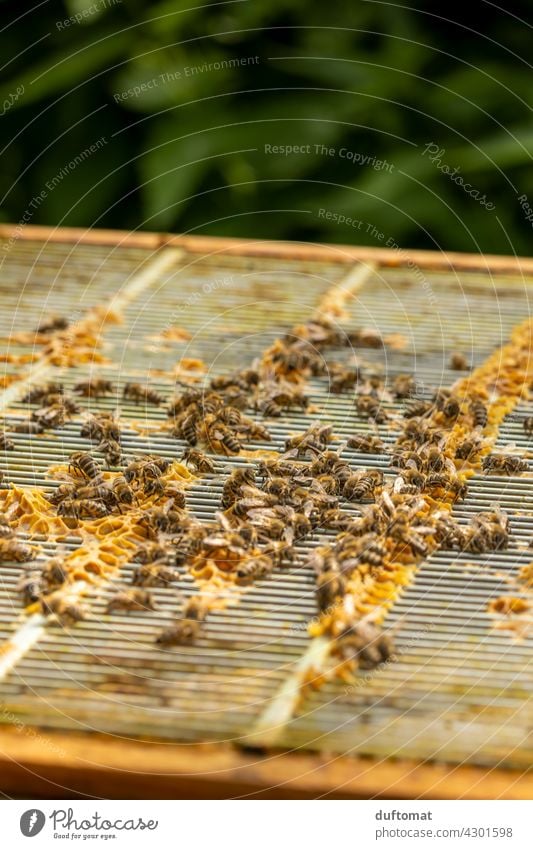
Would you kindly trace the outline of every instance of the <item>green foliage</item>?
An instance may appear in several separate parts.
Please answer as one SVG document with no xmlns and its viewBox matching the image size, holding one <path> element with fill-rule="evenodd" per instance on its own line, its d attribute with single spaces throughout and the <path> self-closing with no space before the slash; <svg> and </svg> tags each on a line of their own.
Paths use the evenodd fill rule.
<svg viewBox="0 0 533 849">
<path fill-rule="evenodd" d="M 445 4 L 418 9 L 364 0 L 349 5 L 342 0 L 321 4 L 307 0 L 233 0 L 194 4 L 171 0 L 148 4 L 135 0 L 71 0 L 63 5 L 47 3 L 16 21 L 8 17 L 0 35 L 1 56 L 9 58 L 0 87 L 0 103 L 4 104 L 0 183 L 2 220 L 19 221 L 53 176 L 68 171 L 31 215 L 31 223 L 170 230 L 241 236 L 383 244 L 389 239 L 402 246 L 530 254 L 531 230 L 517 197 L 525 193 L 533 204 L 532 140 L 530 68 L 527 61 L 531 27 L 491 4 L 476 2 L 455 18 Z M 105 143 L 69 171 L 69 163 L 102 137 Z M 464 176 L 477 198 L 451 179 L 445 169 Z M 284 155 L 268 151 L 268 146 L 299 146 L 299 152 Z M 433 162 L 424 150 L 430 143 L 445 151 Z M 337 223 L 340 214 L 359 220 L 359 228 Z M 528 5 L 515 4 L 514 14 L 527 18 Z M 489 210 L 477 199 L 482 195 L 496 208 Z M 11 103 L 13 92 L 23 87 L 24 93 Z"/>
</svg>

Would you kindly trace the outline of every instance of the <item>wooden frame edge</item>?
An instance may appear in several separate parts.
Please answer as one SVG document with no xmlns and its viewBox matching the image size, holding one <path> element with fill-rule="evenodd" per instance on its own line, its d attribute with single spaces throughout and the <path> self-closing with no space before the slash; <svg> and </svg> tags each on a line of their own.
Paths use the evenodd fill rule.
<svg viewBox="0 0 533 849">
<path fill-rule="evenodd" d="M 165 246 L 179 246 L 192 253 L 218 253 L 277 258 L 284 258 L 345 263 L 362 262 L 373 262 L 385 267 L 417 267 L 435 270 L 467 270 L 489 273 L 494 272 L 520 275 L 533 274 L 533 258 L 452 252 L 437 252 L 422 250 L 409 250 L 396 247 L 383 248 L 329 244 L 290 242 L 203 236 L 179 235 L 164 233 L 78 228 L 57 228 L 31 225 L 21 228 L 11 224 L 0 224 L 0 238 L 61 243 L 78 243 L 98 245 L 112 245 L 156 250 Z"/>
<path fill-rule="evenodd" d="M 532 799 L 533 779 L 530 773 L 465 765 L 458 766 L 400 761 L 376 761 L 366 758 L 295 752 L 258 753 L 241 751 L 226 745 L 188 745 L 151 741 L 131 741 L 106 735 L 75 732 L 66 733 L 20 726 L 0 728 L 0 766 L 3 793 L 25 798 L 79 796 L 105 798 L 277 798 L 486 799 Z"/>
</svg>

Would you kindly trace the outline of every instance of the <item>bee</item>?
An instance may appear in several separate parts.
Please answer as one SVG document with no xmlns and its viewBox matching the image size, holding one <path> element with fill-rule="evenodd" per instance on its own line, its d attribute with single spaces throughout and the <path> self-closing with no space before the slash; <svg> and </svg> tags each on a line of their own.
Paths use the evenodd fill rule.
<svg viewBox="0 0 533 849">
<path fill-rule="evenodd" d="M 66 420 L 65 411 L 62 406 L 51 406 L 41 408 L 32 412 L 31 416 L 31 420 L 35 422 L 42 427 L 43 430 L 47 428 L 60 428 L 64 426 Z"/>
<path fill-rule="evenodd" d="M 148 529 L 151 528 L 163 533 L 178 533 L 183 525 L 184 517 L 183 513 L 173 509 L 170 505 L 163 508 L 152 508 L 144 513 L 141 517 L 140 523 Z"/>
<path fill-rule="evenodd" d="M 150 592 L 139 588 L 134 588 L 119 592 L 111 598 L 107 605 L 105 612 L 109 614 L 116 611 L 155 611 L 157 607 Z"/>
<path fill-rule="evenodd" d="M 434 396 L 434 401 L 437 409 L 442 412 L 446 419 L 451 420 L 457 419 L 460 413 L 461 409 L 459 400 L 451 394 L 449 390 L 440 389 Z"/>
<path fill-rule="evenodd" d="M 103 482 L 95 482 L 97 483 L 87 485 L 80 487 L 74 487 L 74 491 L 77 498 L 81 500 L 87 499 L 103 501 L 105 503 L 113 505 L 116 500 L 113 492 L 107 484 Z"/>
<path fill-rule="evenodd" d="M 124 470 L 124 477 L 127 483 L 135 483 L 139 486 L 143 484 L 148 480 L 152 480 L 161 476 L 163 472 L 158 463 L 152 457 L 142 457 L 134 460 L 128 464 Z"/>
<path fill-rule="evenodd" d="M 65 318 L 60 316 L 52 316 L 40 325 L 38 327 L 35 332 L 38 334 L 47 334 L 67 329 L 69 325 L 69 321 Z"/>
<path fill-rule="evenodd" d="M 126 383 L 123 389 L 123 399 L 132 401 L 135 403 L 146 402 L 159 406 L 162 404 L 164 400 L 162 396 L 154 390 L 147 386 L 144 386 L 138 383 Z"/>
<path fill-rule="evenodd" d="M 275 567 L 274 560 L 266 554 L 262 554 L 242 561 L 238 566 L 236 572 L 236 582 L 240 585 L 245 585 L 251 583 L 256 580 L 261 580 L 269 576 L 273 571 Z"/>
<path fill-rule="evenodd" d="M 385 410 L 381 406 L 378 400 L 373 395 L 358 395 L 355 400 L 355 404 L 357 411 L 362 417 L 370 419 L 377 423 L 383 423 L 388 420 L 388 416 Z"/>
<path fill-rule="evenodd" d="M 243 428 L 247 441 L 264 441 L 269 442 L 272 438 L 270 432 L 262 425 L 249 419 Z"/>
<path fill-rule="evenodd" d="M 306 471 L 306 464 L 295 462 L 289 460 L 273 457 L 265 460 L 261 460 L 258 465 L 258 474 L 265 480 L 270 477 L 275 476 L 285 476 L 295 478 Z"/>
<path fill-rule="evenodd" d="M 68 571 L 65 566 L 63 558 L 59 557 L 54 557 L 46 562 L 42 570 L 42 577 L 46 584 L 48 590 L 55 589 L 65 583 L 68 577 Z"/>
<path fill-rule="evenodd" d="M 200 474 L 210 474 L 215 473 L 215 467 L 214 463 L 207 455 L 200 451 L 191 447 L 187 447 L 184 452 L 181 459 L 191 467 L 196 472 Z"/>
<path fill-rule="evenodd" d="M 486 406 L 480 399 L 474 399 L 469 406 L 469 411 L 472 418 L 474 427 L 478 428 L 482 428 L 486 427 L 488 420 L 488 411 Z"/>
<path fill-rule="evenodd" d="M 456 448 L 455 455 L 457 459 L 467 460 L 473 462 L 483 446 L 483 440 L 475 433 L 459 442 Z"/>
<path fill-rule="evenodd" d="M 201 632 L 202 624 L 206 619 L 208 611 L 207 605 L 199 597 L 191 597 L 185 605 L 181 621 L 162 632 L 155 641 L 159 644 L 165 646 L 190 644 L 194 642 Z"/>
<path fill-rule="evenodd" d="M 358 369 L 342 368 L 343 367 L 338 368 L 330 367 L 330 388 L 333 393 L 338 394 L 354 388 L 360 377 L 360 373 Z"/>
<path fill-rule="evenodd" d="M 449 365 L 450 369 L 458 371 L 467 371 L 471 368 L 466 358 L 463 353 L 457 352 L 453 352 L 451 356 Z"/>
<path fill-rule="evenodd" d="M 425 462 L 420 452 L 408 450 L 401 448 L 395 448 L 391 456 L 390 465 L 397 469 L 410 468 L 414 468 L 421 470 L 425 468 Z"/>
<path fill-rule="evenodd" d="M 210 443 L 219 444 L 222 450 L 227 454 L 238 454 L 241 448 L 241 444 L 235 433 L 225 425 L 217 420 L 208 423 L 206 419 L 207 438 Z"/>
<path fill-rule="evenodd" d="M 393 491 L 396 493 L 405 493 L 412 494 L 420 492 L 424 488 L 426 481 L 426 475 L 415 469 L 407 469 L 394 481 Z"/>
<path fill-rule="evenodd" d="M 310 426 L 304 433 L 286 439 L 285 450 L 286 455 L 290 455 L 298 457 L 304 457 L 311 453 L 312 456 L 319 454 L 326 449 L 328 444 L 332 438 L 332 427 L 329 425 L 323 425 L 318 422 Z"/>
<path fill-rule="evenodd" d="M 43 592 L 43 585 L 40 572 L 38 571 L 32 571 L 21 576 L 17 585 L 17 590 L 22 596 L 23 602 L 25 606 L 28 606 L 39 601 Z"/>
<path fill-rule="evenodd" d="M 132 577 L 132 582 L 134 586 L 149 587 L 165 587 L 169 584 L 180 580 L 180 573 L 169 565 L 166 558 L 145 563 L 135 568 Z"/>
<path fill-rule="evenodd" d="M 279 417 L 283 414 L 283 410 L 281 406 L 272 398 L 266 398 L 261 401 L 258 406 L 259 411 L 267 418 L 275 418 Z"/>
<path fill-rule="evenodd" d="M 115 388 L 111 381 L 98 378 L 93 378 L 88 380 L 79 382 L 74 386 L 73 391 L 81 396 L 91 398 L 101 397 L 115 393 Z"/>
<path fill-rule="evenodd" d="M 403 399 L 408 398 L 415 394 L 416 390 L 416 383 L 414 379 L 411 375 L 401 374 L 394 379 L 392 385 L 392 393 L 396 399 Z"/>
<path fill-rule="evenodd" d="M 25 543 L 19 542 L 13 538 L 0 538 L 0 561 L 7 561 L 26 562 L 34 559 L 37 555 L 37 550 L 33 547 Z"/>
<path fill-rule="evenodd" d="M 341 486 L 340 480 L 333 474 L 327 474 L 326 473 L 319 475 L 315 478 L 313 483 L 315 483 L 325 491 L 329 495 L 337 496 L 340 492 Z M 290 494 L 290 485 L 286 484 L 288 487 Z"/>
<path fill-rule="evenodd" d="M 263 484 L 263 490 L 270 495 L 276 496 L 280 503 L 284 503 L 288 501 L 291 495 L 292 489 L 290 482 L 284 477 L 271 477 Z"/>
<path fill-rule="evenodd" d="M 198 432 L 200 417 L 199 411 L 193 411 L 186 416 L 181 424 L 177 424 L 173 432 L 178 438 L 182 438 L 192 446 L 196 445 L 198 440 Z"/>
<path fill-rule="evenodd" d="M 80 473 L 85 477 L 94 481 L 101 480 L 101 470 L 98 463 L 89 453 L 80 451 L 72 454 L 69 459 L 68 468 Z"/>
<path fill-rule="evenodd" d="M 8 519 L 4 515 L 0 514 L 0 538 L 6 539 L 10 538 L 14 536 L 14 531 L 9 523 Z"/>
<path fill-rule="evenodd" d="M 151 563 L 168 557 L 170 549 L 156 542 L 146 543 L 138 547 L 132 558 L 132 562 L 137 562 L 143 564 Z"/>
<path fill-rule="evenodd" d="M 39 403 L 47 400 L 49 396 L 58 395 L 62 395 L 64 392 L 64 388 L 63 384 L 52 382 L 50 382 L 41 386 L 33 387 L 22 399 L 22 403 Z"/>
<path fill-rule="evenodd" d="M 326 612 L 329 608 L 333 607 L 344 594 L 346 589 L 346 582 L 342 575 L 337 571 L 333 570 L 322 571 L 317 577 L 316 586 L 316 594 L 317 606 L 320 613 Z"/>
<path fill-rule="evenodd" d="M 523 425 L 524 432 L 525 432 L 527 436 L 529 436 L 533 435 L 533 416 L 530 416 L 525 418 L 522 423 Z"/>
<path fill-rule="evenodd" d="M 33 435 L 42 434 L 45 428 L 41 422 L 34 421 L 29 419 L 18 423 L 11 429 L 15 432 Z"/>
<path fill-rule="evenodd" d="M 15 449 L 15 445 L 13 441 L 8 438 L 5 432 L 0 432 L 0 450 L 8 451 L 12 451 Z"/>
<path fill-rule="evenodd" d="M 77 489 L 75 484 L 68 484 L 61 484 L 52 491 L 46 494 L 47 501 L 53 505 L 59 505 L 64 499 L 73 497 L 76 495 Z"/>
<path fill-rule="evenodd" d="M 87 609 L 67 595 L 63 590 L 59 590 L 51 594 L 42 598 L 41 603 L 42 609 L 44 614 L 56 617 L 61 623 L 68 624 L 73 624 L 87 618 Z"/>
<path fill-rule="evenodd" d="M 253 468 L 247 467 L 243 468 L 237 468 L 233 469 L 230 475 L 227 479 L 224 484 L 221 503 L 224 509 L 229 507 L 240 497 L 242 488 L 247 485 L 251 486 L 255 485 L 255 472 Z"/>
<path fill-rule="evenodd" d="M 409 400 L 404 406 L 403 413 L 404 418 L 421 418 L 427 415 L 434 407 L 433 403 L 429 401 L 419 400 Z"/>
<path fill-rule="evenodd" d="M 118 504 L 132 505 L 135 497 L 133 489 L 126 480 L 124 476 L 120 475 L 113 479 L 112 488 L 113 493 Z"/>
<path fill-rule="evenodd" d="M 101 443 L 105 439 L 113 440 L 119 443 L 121 435 L 119 424 L 114 415 L 115 414 L 102 412 L 90 416 L 83 424 L 80 431 L 81 438 L 88 438 Z"/>
<path fill-rule="evenodd" d="M 109 511 L 105 504 L 101 501 L 90 499 L 66 499 L 60 503 L 57 509 L 58 515 L 64 518 L 79 519 L 77 520 L 88 519 L 98 519 L 107 516 Z"/>
<path fill-rule="evenodd" d="M 439 449 L 435 446 L 430 446 L 421 450 L 425 470 L 426 469 L 432 472 L 441 472 L 447 465 L 447 459 Z"/>
<path fill-rule="evenodd" d="M 376 568 L 381 566 L 385 557 L 387 556 L 387 548 L 386 544 L 378 539 L 375 534 L 367 534 L 359 539 L 359 553 L 358 558 L 361 563 L 365 563 Z"/>
<path fill-rule="evenodd" d="M 343 491 L 343 496 L 350 501 L 361 501 L 361 500 L 374 497 L 376 489 L 383 485 L 383 474 L 380 470 L 375 469 L 371 470 L 363 470 L 352 475 L 344 482 Z"/>
<path fill-rule="evenodd" d="M 524 471 L 527 471 L 529 467 L 527 462 L 516 456 L 507 454 L 493 454 L 484 458 L 482 466 L 484 472 L 491 473 L 501 473 L 507 475 L 519 474 Z"/>
<path fill-rule="evenodd" d="M 390 659 L 394 653 L 394 648 L 391 638 L 376 625 L 369 621 L 361 620 L 352 625 L 339 635 L 334 646 L 334 650 L 343 660 L 352 661 L 358 667 L 362 669 L 371 669 Z"/>
<path fill-rule="evenodd" d="M 361 453 L 376 454 L 380 454 L 385 452 L 385 446 L 382 440 L 378 436 L 363 434 L 357 434 L 357 435 L 348 439 L 347 444 L 349 448 Z"/>
<path fill-rule="evenodd" d="M 108 466 L 113 467 L 119 466 L 122 462 L 123 458 L 122 450 L 119 442 L 111 438 L 105 438 L 98 444 L 98 450 L 102 452 Z"/>
</svg>

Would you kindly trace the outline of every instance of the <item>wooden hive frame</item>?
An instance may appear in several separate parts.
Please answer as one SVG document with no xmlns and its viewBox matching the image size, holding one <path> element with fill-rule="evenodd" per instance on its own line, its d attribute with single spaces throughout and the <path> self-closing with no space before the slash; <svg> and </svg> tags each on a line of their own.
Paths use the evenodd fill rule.
<svg viewBox="0 0 533 849">
<path fill-rule="evenodd" d="M 16 724 L 0 728 L 0 782 L 3 794 L 32 797 L 39 796 L 59 798 L 72 795 L 129 798 L 317 798 L 469 798 L 531 798 L 533 783 L 527 771 L 471 766 L 449 766 L 411 761 L 394 761 L 298 752 L 276 752 L 264 753 L 241 751 L 225 745 L 187 746 L 170 743 L 152 744 L 148 741 L 118 739 L 111 736 L 49 731 Z M 395 250 L 337 245 L 312 245 L 194 236 L 101 230 L 69 229 L 28 226 L 20 230 L 11 225 L 0 225 L 0 238 L 15 238 L 31 241 L 130 247 L 157 251 L 161 247 L 176 246 L 197 254 L 218 254 L 338 262 L 348 265 L 357 260 L 387 267 L 415 264 L 422 269 L 475 271 L 488 274 L 533 275 L 533 259 L 482 255 Z"/>
</svg>

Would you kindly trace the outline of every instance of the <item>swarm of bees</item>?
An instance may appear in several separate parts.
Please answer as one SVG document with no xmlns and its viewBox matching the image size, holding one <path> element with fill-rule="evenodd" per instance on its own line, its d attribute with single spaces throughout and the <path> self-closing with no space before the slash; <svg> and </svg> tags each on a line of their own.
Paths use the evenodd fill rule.
<svg viewBox="0 0 533 849">
<path fill-rule="evenodd" d="M 14 428 L 15 432 L 31 434 L 39 434 L 49 429 L 62 428 L 71 417 L 79 413 L 80 409 L 73 398 L 66 393 L 62 384 L 50 382 L 42 386 L 33 387 L 22 399 L 23 403 L 40 405 L 35 409 L 31 411 L 30 418 L 18 423 Z"/>
<path fill-rule="evenodd" d="M 478 554 L 507 547 L 510 522 L 499 508 L 477 514 L 468 524 L 457 522 L 450 514 L 451 505 L 467 496 L 462 463 L 477 463 L 485 445 L 489 411 L 484 394 L 461 397 L 458 389 L 439 390 L 429 399 L 416 398 L 417 385 L 412 375 L 400 374 L 387 384 L 380 373 L 363 374 L 361 366 L 325 362 L 326 349 L 354 345 L 378 348 L 385 344 L 380 334 L 370 329 L 341 334 L 331 320 L 311 319 L 275 341 L 252 367 L 212 378 L 205 388 L 181 384 L 168 409 L 171 434 L 187 443 L 181 459 L 197 475 L 214 475 L 219 469 L 199 445 L 217 455 L 238 455 L 245 443 L 271 440 L 269 430 L 246 413 L 277 419 L 292 410 L 310 412 L 306 381 L 313 376 L 328 380 L 332 393 L 351 392 L 357 417 L 400 431 L 390 449 L 376 433 L 356 433 L 344 444 L 359 454 L 390 454 L 388 469 L 354 467 L 347 459 L 329 424 L 316 421 L 303 432 L 287 436 L 282 453 L 251 463 L 239 463 L 224 481 L 219 512 L 208 522 L 197 519 L 188 511 L 183 492 L 165 479 L 171 461 L 157 456 L 139 456 L 126 462 L 122 455 L 120 426 L 116 415 L 100 412 L 86 417 L 80 435 L 95 442 L 109 466 L 122 467 L 120 475 L 103 475 L 100 464 L 89 452 L 77 451 L 69 459 L 70 480 L 47 495 L 61 517 L 78 522 L 130 510 L 142 541 L 130 559 L 134 565 L 130 587 L 121 589 L 108 601 L 106 613 L 156 610 L 152 588 L 167 588 L 181 578 L 184 566 L 200 571 L 211 563 L 239 587 L 261 580 L 294 561 L 296 544 L 322 528 L 332 532 L 332 541 L 313 550 L 306 561 L 316 576 L 316 604 L 341 661 L 366 669 L 384 662 L 394 653 L 391 639 L 371 617 L 362 617 L 354 603 L 353 584 L 371 582 L 394 562 L 419 561 L 438 547 Z M 76 622 L 87 614 L 62 592 L 69 581 L 60 560 L 40 571 L 29 569 L 19 587 L 27 604 L 40 602 L 43 612 L 65 622 Z M 59 383 L 31 389 L 26 402 L 40 405 L 26 425 L 35 429 L 56 426 L 79 410 Z M 156 637 L 161 647 L 193 644 L 204 632 L 211 605 L 198 595 L 187 599 L 179 618 Z M 483 459 L 483 471 L 515 475 L 528 467 L 526 462 L 510 454 L 493 454 Z M 164 399 L 157 391 L 137 383 L 125 384 L 123 400 L 161 406 Z M 92 379 L 76 384 L 74 393 L 87 398 L 105 397 L 116 391 L 110 380 Z M 9 523 L 0 526 L 0 548 L 13 545 Z M 402 401 L 403 417 L 387 412 L 384 402 Z M 455 354 L 450 365 L 459 371 L 469 367 L 462 355 Z M 524 421 L 524 432 L 533 434 L 533 417 Z"/>
</svg>

